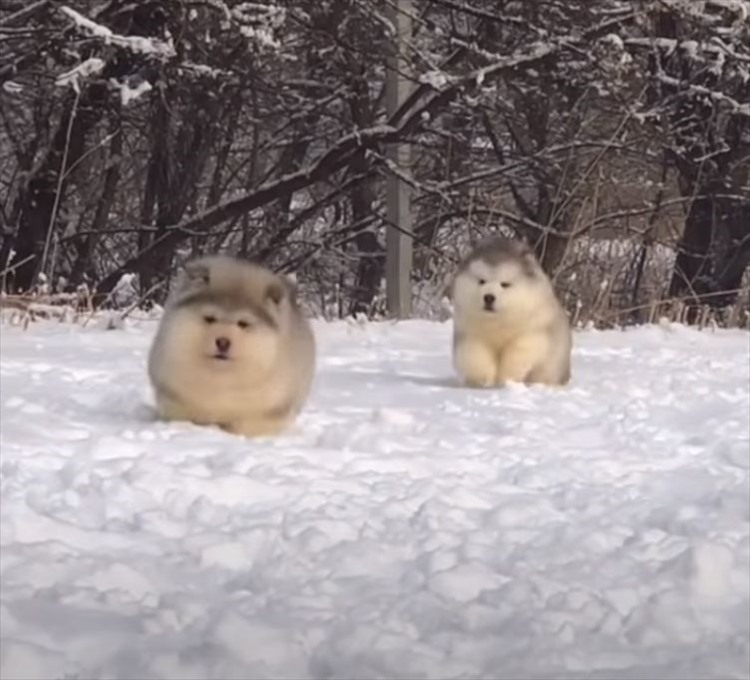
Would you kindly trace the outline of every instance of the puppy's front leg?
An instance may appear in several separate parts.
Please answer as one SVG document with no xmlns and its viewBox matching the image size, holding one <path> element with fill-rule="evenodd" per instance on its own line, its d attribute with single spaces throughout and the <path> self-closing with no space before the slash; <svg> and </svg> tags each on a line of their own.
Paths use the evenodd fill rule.
<svg viewBox="0 0 750 680">
<path fill-rule="evenodd" d="M 157 413 L 162 420 L 169 421 L 192 421 L 193 419 L 191 412 L 181 401 L 173 397 L 167 391 L 158 390 L 155 397 Z"/>
<path fill-rule="evenodd" d="M 534 335 L 525 337 L 514 342 L 503 350 L 500 356 L 497 374 L 497 378 L 499 385 L 508 382 L 530 382 L 530 374 L 548 350 L 548 339 L 541 335 Z"/>
<path fill-rule="evenodd" d="M 454 347 L 454 367 L 464 382 L 470 387 L 488 387 L 495 384 L 497 371 L 495 354 L 484 345 L 477 341 L 461 338 L 456 341 Z"/>
<path fill-rule="evenodd" d="M 291 407 L 284 405 L 284 406 L 273 408 L 262 414 L 258 414 L 253 417 L 235 421 L 227 424 L 224 428 L 228 431 L 233 433 L 251 437 L 266 436 L 270 436 L 278 434 L 287 429 L 291 424 L 296 413 Z"/>
</svg>

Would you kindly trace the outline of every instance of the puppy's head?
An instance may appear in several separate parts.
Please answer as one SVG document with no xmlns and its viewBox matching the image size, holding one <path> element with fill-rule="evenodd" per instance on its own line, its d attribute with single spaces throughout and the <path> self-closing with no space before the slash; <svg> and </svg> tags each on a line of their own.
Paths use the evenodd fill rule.
<svg viewBox="0 0 750 680">
<path fill-rule="evenodd" d="M 474 315 L 490 316 L 519 313 L 533 310 L 536 299 L 545 280 L 545 276 L 531 249 L 523 242 L 502 238 L 495 238 L 478 244 L 460 266 L 453 283 L 453 300 L 456 308 Z"/>
<path fill-rule="evenodd" d="M 295 306 L 293 288 L 281 277 L 259 265 L 223 256 L 214 256 L 194 261 L 188 265 L 179 280 L 168 308 L 167 332 L 170 351 L 177 351 L 186 362 L 197 361 L 218 371 L 236 372 L 261 378 L 276 365 L 283 334 L 288 332 L 290 318 Z"/>
</svg>

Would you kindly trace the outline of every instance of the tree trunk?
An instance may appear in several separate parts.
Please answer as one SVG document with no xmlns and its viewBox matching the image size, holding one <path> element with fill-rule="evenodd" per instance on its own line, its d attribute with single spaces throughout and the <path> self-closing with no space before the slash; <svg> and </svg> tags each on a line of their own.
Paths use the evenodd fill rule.
<svg viewBox="0 0 750 680">
<path fill-rule="evenodd" d="M 707 304 L 714 307 L 721 307 L 733 304 L 737 298 L 742 279 L 750 261 L 750 201 L 719 196 L 719 188 L 707 186 L 693 202 L 686 219 L 684 231 L 680 240 L 668 295 L 675 297 L 688 297 L 688 303 Z"/>
<path fill-rule="evenodd" d="M 372 311 L 372 306 L 379 290 L 384 273 L 385 259 L 383 249 L 377 238 L 373 226 L 355 236 L 355 243 L 358 253 L 358 262 L 356 272 L 356 278 L 349 313 L 353 315 L 362 313 L 370 315 Z M 353 188 L 351 194 L 353 223 L 357 223 L 371 214 L 374 197 L 372 180 L 368 180 Z M 353 173 L 362 172 L 367 159 L 362 158 L 360 162 L 354 162 L 359 168 L 353 169 Z"/>
<path fill-rule="evenodd" d="M 32 287 L 39 272 L 45 243 L 49 230 L 55 230 L 58 216 L 63 210 L 66 180 L 60 181 L 60 174 L 71 168 L 79 161 L 85 150 L 87 136 L 102 117 L 107 94 L 106 86 L 96 82 L 85 89 L 79 99 L 70 93 L 50 148 L 45 158 L 19 195 L 17 211 L 19 217 L 17 230 L 12 247 L 15 253 L 9 265 L 18 265 L 12 275 L 12 289 L 24 292 Z M 66 168 L 62 168 L 63 158 L 66 158 Z M 57 198 L 57 215 L 53 215 Z M 57 197 L 58 187 L 61 195 Z"/>
<path fill-rule="evenodd" d="M 93 257 L 96 246 L 107 224 L 119 182 L 120 175 L 123 135 L 121 117 L 118 110 L 117 115 L 113 116 L 110 128 L 113 136 L 109 156 L 109 166 L 105 174 L 103 189 L 97 205 L 94 217 L 87 234 L 81 238 L 77 245 L 76 259 L 71 269 L 70 283 L 75 287 L 86 278 L 92 281 L 96 278 Z"/>
<path fill-rule="evenodd" d="M 349 311 L 351 315 L 362 313 L 369 315 L 381 284 L 385 267 L 385 255 L 374 230 L 377 227 L 371 227 L 355 236 L 354 242 L 359 256 L 353 295 Z M 359 128 L 368 128 L 372 123 L 373 113 L 369 98 L 367 81 L 360 77 L 352 84 L 355 95 L 351 102 L 352 123 Z M 373 180 L 369 179 L 352 187 L 350 192 L 353 224 L 357 224 L 364 221 L 372 212 L 375 199 Z M 368 175 L 370 171 L 370 164 L 365 150 L 359 150 L 353 157 L 349 165 L 350 176 Z"/>
</svg>

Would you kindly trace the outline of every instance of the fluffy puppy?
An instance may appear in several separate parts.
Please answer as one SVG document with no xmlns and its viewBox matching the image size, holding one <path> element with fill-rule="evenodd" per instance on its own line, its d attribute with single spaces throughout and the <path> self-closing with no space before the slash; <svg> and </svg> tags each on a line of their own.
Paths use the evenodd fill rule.
<svg viewBox="0 0 750 680">
<path fill-rule="evenodd" d="M 188 263 L 168 302 L 149 354 L 148 371 L 160 416 L 168 420 L 187 420 L 199 424 L 217 425 L 231 432 L 249 436 L 272 435 L 280 432 L 292 423 L 308 398 L 315 369 L 315 341 L 309 322 L 300 311 L 291 282 L 259 265 L 225 256 L 209 256 Z"/>
<path fill-rule="evenodd" d="M 460 265 L 452 285 L 454 310 L 453 363 L 459 375 L 468 386 L 483 387 L 500 385 L 508 381 L 562 385 L 570 380 L 572 336 L 568 319 L 553 290 L 551 283 L 530 248 L 520 241 L 503 238 L 493 238 L 479 244 Z"/>
</svg>

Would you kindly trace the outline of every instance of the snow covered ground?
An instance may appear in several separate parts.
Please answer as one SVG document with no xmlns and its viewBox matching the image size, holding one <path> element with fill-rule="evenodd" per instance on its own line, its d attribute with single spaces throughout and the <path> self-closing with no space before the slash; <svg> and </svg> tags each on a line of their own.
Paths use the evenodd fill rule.
<svg viewBox="0 0 750 680">
<path fill-rule="evenodd" d="M 564 390 L 519 387 L 477 392 L 455 386 L 449 360 L 450 325 L 416 321 L 396 324 L 318 324 L 320 372 L 312 400 L 293 432 L 274 440 L 245 440 L 210 428 L 154 422 L 143 364 L 154 323 L 107 331 L 57 324 L 1 329 L 2 388 L 0 675 L 9 680 L 56 678 L 516 678 L 750 678 L 750 335 L 741 331 L 698 332 L 678 326 L 577 334 L 573 383 Z"/>
</svg>

